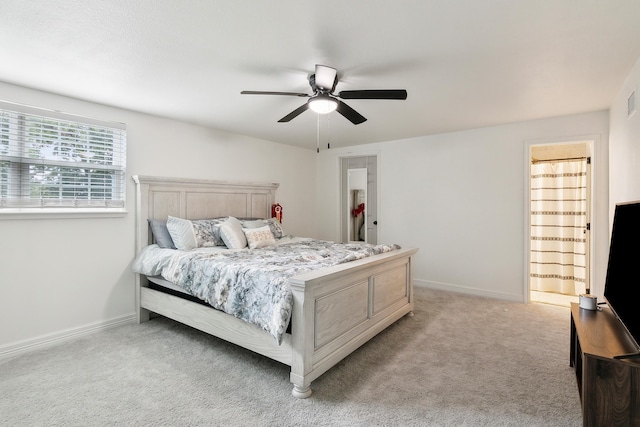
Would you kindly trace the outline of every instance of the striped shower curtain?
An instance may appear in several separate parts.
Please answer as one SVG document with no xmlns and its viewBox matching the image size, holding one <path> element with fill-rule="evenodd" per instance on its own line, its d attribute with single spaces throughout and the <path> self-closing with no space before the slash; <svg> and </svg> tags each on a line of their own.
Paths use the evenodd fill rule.
<svg viewBox="0 0 640 427">
<path fill-rule="evenodd" d="M 587 241 L 585 232 L 587 224 L 587 159 L 577 160 L 533 163 L 531 167 L 531 224 L 530 287 L 532 291 L 551 292 L 569 295 L 576 295 L 585 292 L 586 274 L 586 247 Z"/>
</svg>

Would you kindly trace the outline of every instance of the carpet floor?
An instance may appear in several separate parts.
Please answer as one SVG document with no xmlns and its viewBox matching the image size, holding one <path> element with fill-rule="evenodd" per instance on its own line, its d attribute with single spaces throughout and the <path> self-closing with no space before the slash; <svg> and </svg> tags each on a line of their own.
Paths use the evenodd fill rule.
<svg viewBox="0 0 640 427">
<path fill-rule="evenodd" d="M 404 317 L 313 382 L 311 398 L 300 400 L 291 396 L 289 367 L 165 318 L 157 318 L 143 324 L 130 324 L 92 334 L 66 343 L 0 361 L 0 426 L 102 426 L 106 425 L 169 426 L 580 426 L 581 409 L 575 376 L 569 365 L 570 309 L 540 304 L 522 304 L 416 287 L 414 317 Z"/>
</svg>

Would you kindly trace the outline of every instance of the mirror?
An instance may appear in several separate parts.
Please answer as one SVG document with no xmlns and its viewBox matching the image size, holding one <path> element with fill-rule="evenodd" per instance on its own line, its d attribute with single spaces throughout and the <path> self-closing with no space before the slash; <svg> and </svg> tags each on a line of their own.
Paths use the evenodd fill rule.
<svg viewBox="0 0 640 427">
<path fill-rule="evenodd" d="M 376 244 L 378 232 L 378 181 L 379 177 L 376 154 L 366 156 L 353 156 L 340 158 L 340 200 L 339 219 L 340 227 L 339 234 L 341 242 L 353 241 L 355 235 L 353 231 L 357 229 L 357 224 L 354 224 L 352 211 L 364 201 L 364 211 L 359 219 L 365 222 L 364 237 L 358 232 L 358 239 L 364 239 L 367 243 Z M 363 190 L 354 196 L 352 190 Z"/>
<path fill-rule="evenodd" d="M 359 168 L 357 169 L 348 169 L 348 180 L 347 184 L 348 188 L 347 195 L 347 222 L 349 241 L 367 241 L 367 227 L 366 216 L 367 196 L 366 192 L 367 184 L 367 168 Z"/>
<path fill-rule="evenodd" d="M 366 241 L 365 208 L 366 194 L 366 190 L 351 190 L 351 214 L 350 241 Z"/>
</svg>

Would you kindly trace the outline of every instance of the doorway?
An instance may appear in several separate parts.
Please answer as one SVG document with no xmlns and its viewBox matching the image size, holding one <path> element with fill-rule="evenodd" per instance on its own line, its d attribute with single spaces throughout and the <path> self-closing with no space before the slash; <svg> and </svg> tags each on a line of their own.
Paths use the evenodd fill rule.
<svg viewBox="0 0 640 427">
<path fill-rule="evenodd" d="M 340 159 L 341 179 L 341 193 L 340 210 L 341 238 L 342 242 L 359 241 L 376 244 L 377 240 L 378 168 L 376 154 L 367 156 L 345 157 Z"/>
<path fill-rule="evenodd" d="M 530 208 L 529 253 L 529 295 L 530 301 L 569 306 L 570 302 L 577 302 L 579 294 L 588 293 L 590 288 L 590 228 L 591 184 L 591 145 L 588 141 L 530 146 L 529 162 L 530 166 L 529 183 Z"/>
</svg>

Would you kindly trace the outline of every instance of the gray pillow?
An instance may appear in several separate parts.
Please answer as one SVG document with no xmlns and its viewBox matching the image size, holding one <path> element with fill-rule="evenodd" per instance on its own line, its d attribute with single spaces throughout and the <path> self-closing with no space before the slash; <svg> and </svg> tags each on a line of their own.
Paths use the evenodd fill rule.
<svg viewBox="0 0 640 427">
<path fill-rule="evenodd" d="M 270 227 L 271 231 L 274 236 L 275 239 L 279 239 L 285 236 L 285 232 L 282 226 L 282 225 L 277 219 L 273 218 L 268 218 L 270 219 L 265 219 L 264 222 Z"/>
<path fill-rule="evenodd" d="M 151 228 L 155 241 L 159 247 L 163 248 L 176 249 L 176 247 L 167 228 L 166 221 L 157 220 L 153 219 L 148 219 L 148 222 Z"/>
</svg>

